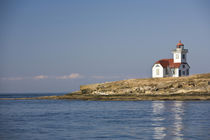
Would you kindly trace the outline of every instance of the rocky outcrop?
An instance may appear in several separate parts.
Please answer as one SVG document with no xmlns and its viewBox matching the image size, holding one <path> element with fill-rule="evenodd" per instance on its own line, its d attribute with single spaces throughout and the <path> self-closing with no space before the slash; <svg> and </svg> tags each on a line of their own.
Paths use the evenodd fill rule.
<svg viewBox="0 0 210 140">
<path fill-rule="evenodd" d="M 98 84 L 84 85 L 80 86 L 80 91 L 82 94 L 101 95 L 162 95 L 183 94 L 210 94 L 210 73 L 206 74 L 202 74 L 194 75 L 186 77 L 181 77 L 175 78 L 171 77 L 165 78 L 159 78 L 137 79 L 132 79 L 119 81 L 102 83 Z"/>
</svg>

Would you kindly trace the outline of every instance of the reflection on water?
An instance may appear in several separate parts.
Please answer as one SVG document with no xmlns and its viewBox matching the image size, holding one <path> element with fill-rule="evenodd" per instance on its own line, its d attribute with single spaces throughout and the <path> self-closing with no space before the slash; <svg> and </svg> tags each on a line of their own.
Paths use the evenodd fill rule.
<svg viewBox="0 0 210 140">
<path fill-rule="evenodd" d="M 175 102 L 174 102 L 172 110 L 174 113 L 174 128 L 172 132 L 176 137 L 176 139 L 182 140 L 183 134 L 182 132 L 183 128 L 183 124 L 182 119 L 183 121 L 182 117 L 184 114 L 183 102 L 181 101 L 177 101 Z"/>
<path fill-rule="evenodd" d="M 108 101 L 104 102 L 100 101 L 81 101 L 59 100 L 2 100 L 0 103 L 0 140 L 32 140 L 36 139 L 47 140 L 69 139 L 76 140 L 111 139 L 118 140 L 130 139 L 129 140 L 144 139 L 148 140 L 153 139 L 175 140 L 179 139 L 194 140 L 210 140 L 210 101 L 182 101 L 184 102 L 176 101 L 122 101 L 118 102 L 114 101 Z"/>
<path fill-rule="evenodd" d="M 176 101 L 171 103 L 173 104 L 167 104 L 167 106 L 166 106 L 164 101 L 156 101 L 152 103 L 152 109 L 153 117 L 151 118 L 153 127 L 153 139 L 170 139 L 171 136 L 178 140 L 182 140 L 183 134 L 182 132 L 183 128 L 183 124 L 182 120 L 184 113 L 183 101 Z M 165 113 L 170 110 L 171 110 L 171 117 L 163 113 Z M 165 125 L 168 124 L 170 125 Z M 164 127 L 167 126 L 169 127 Z"/>
<path fill-rule="evenodd" d="M 163 124 L 163 122 L 165 119 L 162 114 L 163 114 L 165 108 L 164 103 L 164 101 L 160 101 L 162 102 L 153 102 L 152 104 L 153 114 L 154 118 L 153 116 L 152 121 L 153 123 L 152 124 L 154 127 L 153 126 L 154 132 L 153 138 L 156 139 L 163 139 L 166 135 L 165 131 L 166 129 Z"/>
</svg>

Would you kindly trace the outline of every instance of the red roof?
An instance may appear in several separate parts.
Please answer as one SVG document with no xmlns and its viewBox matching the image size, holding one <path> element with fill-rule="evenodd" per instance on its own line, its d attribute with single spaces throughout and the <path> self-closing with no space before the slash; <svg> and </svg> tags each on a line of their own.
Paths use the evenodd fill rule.
<svg viewBox="0 0 210 140">
<path fill-rule="evenodd" d="M 154 64 L 161 64 L 163 68 L 169 67 L 172 68 L 179 68 L 182 63 L 174 63 L 174 60 L 172 59 L 162 59 L 158 61 Z"/>
<path fill-rule="evenodd" d="M 180 39 L 178 44 L 177 42 L 177 46 L 176 44 L 177 47 L 182 46 L 184 46 L 183 42 L 182 44 Z"/>
</svg>

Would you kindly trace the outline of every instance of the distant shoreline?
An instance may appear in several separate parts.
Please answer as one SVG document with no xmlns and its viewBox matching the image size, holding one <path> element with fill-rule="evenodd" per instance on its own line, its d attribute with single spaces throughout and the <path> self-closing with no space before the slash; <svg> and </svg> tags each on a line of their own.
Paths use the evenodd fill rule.
<svg viewBox="0 0 210 140">
<path fill-rule="evenodd" d="M 79 94 L 71 93 L 73 94 L 69 94 L 58 96 L 43 96 L 39 97 L 23 98 L 1 98 L 0 100 L 65 100 L 63 99 L 70 100 L 80 100 L 99 101 L 134 101 L 153 100 L 177 100 L 181 101 L 188 100 L 210 100 L 210 94 L 202 94 L 196 93 L 198 94 L 194 94 L 188 95 L 190 94 L 176 95 L 178 94 L 170 95 L 89 95 Z"/>
<path fill-rule="evenodd" d="M 175 78 L 171 77 L 165 78 L 158 78 L 136 79 L 132 79 L 110 82 L 100 83 L 88 85 L 84 85 L 80 86 L 80 90 L 75 92 L 63 95 L 55 96 L 47 96 L 23 98 L 0 98 L 0 100 L 10 100 L 45 99 L 57 99 L 80 100 L 84 100 L 107 101 L 130 101 L 153 100 L 210 100 L 210 73 L 205 74 L 199 74 L 186 77 L 181 77 Z"/>
</svg>

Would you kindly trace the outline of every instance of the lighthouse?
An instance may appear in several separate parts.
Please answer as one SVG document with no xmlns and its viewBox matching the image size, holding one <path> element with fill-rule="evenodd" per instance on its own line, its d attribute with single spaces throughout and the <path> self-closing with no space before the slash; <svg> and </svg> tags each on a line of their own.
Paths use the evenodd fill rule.
<svg viewBox="0 0 210 140">
<path fill-rule="evenodd" d="M 174 77 L 187 76 L 189 75 L 189 71 L 190 67 L 188 63 L 187 62 L 187 57 L 188 49 L 186 49 L 185 50 L 184 45 L 180 40 L 177 44 L 175 49 L 173 51 L 172 49 L 173 58 L 171 59 L 163 59 L 159 60 L 153 65 L 152 70 L 152 76 L 153 78 L 164 77 Z"/>
<path fill-rule="evenodd" d="M 176 47 L 177 48 L 172 51 L 174 60 L 174 63 L 186 63 L 187 62 L 186 58 L 187 60 L 186 56 L 188 52 L 188 49 L 184 49 L 184 44 L 180 42 L 182 41 L 180 39 L 179 43 L 177 43 Z"/>
</svg>

